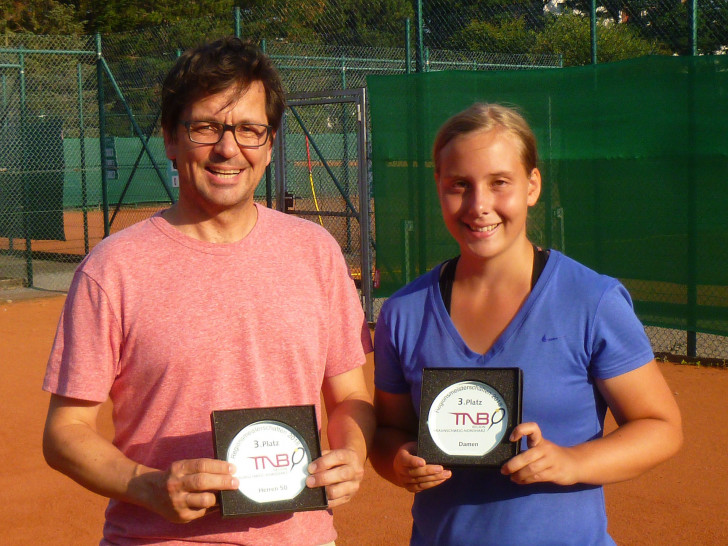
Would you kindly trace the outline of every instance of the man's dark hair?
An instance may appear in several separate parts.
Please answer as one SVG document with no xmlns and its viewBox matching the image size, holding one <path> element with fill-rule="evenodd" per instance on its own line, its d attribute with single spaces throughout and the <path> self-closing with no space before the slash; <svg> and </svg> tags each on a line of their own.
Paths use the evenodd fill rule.
<svg viewBox="0 0 728 546">
<path fill-rule="evenodd" d="M 274 131 L 279 128 L 285 106 L 285 96 L 280 76 L 270 60 L 254 43 L 234 37 L 226 37 L 188 50 L 181 55 L 164 80 L 162 90 L 162 127 L 172 139 L 176 134 L 176 128 L 183 110 L 195 100 L 234 88 L 243 93 L 253 81 L 261 81 L 265 89 L 267 118 Z"/>
</svg>

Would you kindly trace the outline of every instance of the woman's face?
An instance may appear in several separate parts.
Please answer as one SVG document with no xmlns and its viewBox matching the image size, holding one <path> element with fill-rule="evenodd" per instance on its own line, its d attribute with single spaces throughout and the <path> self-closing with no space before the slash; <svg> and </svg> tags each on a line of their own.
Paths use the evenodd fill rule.
<svg viewBox="0 0 728 546">
<path fill-rule="evenodd" d="M 487 131 L 477 131 L 458 136 L 449 142 L 440 152 L 440 172 L 436 176 L 438 192 L 445 224 L 459 245 L 463 256 L 469 255 L 484 259 L 489 259 L 505 253 L 515 247 L 514 243 L 526 239 L 526 223 L 528 208 L 536 203 L 541 190 L 541 178 L 538 169 L 527 172 L 522 160 L 520 143 L 515 136 L 500 128 Z"/>
</svg>

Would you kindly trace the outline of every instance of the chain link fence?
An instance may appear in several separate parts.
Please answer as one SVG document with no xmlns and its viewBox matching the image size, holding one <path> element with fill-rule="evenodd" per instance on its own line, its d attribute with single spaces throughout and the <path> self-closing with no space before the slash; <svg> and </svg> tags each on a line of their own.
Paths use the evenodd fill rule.
<svg viewBox="0 0 728 546">
<path fill-rule="evenodd" d="M 597 1 L 593 14 L 590 0 L 549 0 L 516 2 L 508 4 L 477 2 L 423 2 L 424 44 L 432 48 L 477 50 L 504 53 L 558 54 L 562 56 L 566 66 L 592 63 L 592 42 L 599 62 L 615 61 L 650 54 L 710 54 L 723 53 L 728 42 L 728 3 L 720 0 L 673 0 Z"/>
<path fill-rule="evenodd" d="M 45 36 L 17 36 L 12 41 L 7 37 L 0 58 L 0 83 L 2 98 L 0 114 L 0 276 L 8 282 L 19 278 L 32 287 L 42 278 L 39 288 L 53 289 L 66 288 L 69 275 L 94 242 L 80 236 L 90 209 L 82 212 L 82 201 L 91 207 L 98 185 L 88 181 L 97 179 L 99 172 L 99 147 L 92 148 L 92 138 L 99 135 L 95 126 L 98 118 L 95 85 L 88 86 L 95 73 L 95 56 L 89 47 L 89 37 Z M 68 210 L 73 216 L 78 211 L 78 225 L 65 226 L 65 199 L 75 204 Z"/>
<path fill-rule="evenodd" d="M 728 1 L 645 0 L 598 2 L 592 17 L 588 0 L 518 1 L 509 4 L 463 0 L 412 1 L 392 0 L 374 5 L 357 0 L 344 3 L 321 0 L 305 4 L 276 0 L 265 4 L 178 23 L 101 36 L 0 35 L 0 287 L 21 284 L 44 290 L 66 290 L 75 266 L 101 238 L 145 218 L 177 199 L 174 174 L 165 156 L 159 121 L 159 92 L 163 76 L 183 49 L 223 35 L 235 34 L 257 41 L 277 63 L 289 93 L 365 87 L 367 75 L 449 70 L 500 70 L 567 66 L 619 60 L 649 54 L 677 55 L 724 53 L 728 43 Z M 329 141 L 326 154 L 348 153 L 348 144 L 333 143 L 332 133 L 347 141 L 351 129 L 339 114 L 324 109 L 311 115 Z M 725 338 L 698 334 L 698 353 L 726 359 Z M 650 333 L 657 350 L 679 347 L 680 333 Z M 262 181 L 255 198 L 264 203 L 276 201 L 275 187 Z M 303 179 L 292 181 L 301 195 L 309 188 L 308 169 L 302 167 Z M 338 237 L 349 240 L 357 230 L 348 219 Z M 314 190 L 323 176 L 315 159 L 312 168 Z"/>
</svg>

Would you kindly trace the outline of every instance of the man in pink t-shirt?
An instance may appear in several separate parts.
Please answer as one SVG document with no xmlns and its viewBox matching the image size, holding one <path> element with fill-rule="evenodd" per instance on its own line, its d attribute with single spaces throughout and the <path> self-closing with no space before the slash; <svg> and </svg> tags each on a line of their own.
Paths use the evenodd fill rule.
<svg viewBox="0 0 728 546">
<path fill-rule="evenodd" d="M 253 45 L 234 38 L 226 38 L 183 53 L 165 80 L 162 91 L 162 122 L 167 156 L 178 166 L 180 185 L 179 200 L 170 208 L 102 241 L 79 266 L 68 294 L 49 361 L 43 388 L 51 395 L 42 448 L 49 464 L 90 490 L 110 498 L 101 544 L 329 544 L 337 537 L 328 509 L 223 519 L 216 509 L 216 492 L 240 487 L 233 464 L 214 458 L 210 416 L 212 410 L 315 404 L 319 427 L 321 393 L 328 413 L 327 437 L 330 449 L 308 466 L 307 487 L 325 487 L 330 508 L 346 502 L 357 492 L 374 426 L 373 411 L 361 368 L 371 344 L 358 297 L 337 242 L 318 225 L 255 205 L 253 194 L 271 157 L 271 147 L 285 107 L 281 80 L 267 57 Z M 114 439 L 111 443 L 97 432 L 96 421 L 101 404 L 109 397 L 113 403 Z"/>
</svg>

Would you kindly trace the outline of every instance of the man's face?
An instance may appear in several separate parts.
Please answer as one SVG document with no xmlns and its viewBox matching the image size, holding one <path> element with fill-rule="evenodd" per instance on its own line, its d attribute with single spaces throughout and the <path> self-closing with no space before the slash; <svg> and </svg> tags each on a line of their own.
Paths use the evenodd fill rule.
<svg viewBox="0 0 728 546">
<path fill-rule="evenodd" d="M 175 128 L 175 138 L 165 132 L 165 146 L 167 157 L 172 160 L 176 160 L 180 183 L 180 205 L 187 209 L 210 217 L 227 210 L 242 210 L 253 206 L 254 191 L 271 159 L 273 135 L 260 148 L 240 148 L 231 131 L 226 131 L 218 144 L 199 144 L 191 142 L 184 125 L 180 124 Z M 216 121 L 231 125 L 243 122 L 262 124 L 267 124 L 265 89 L 261 81 L 253 81 L 241 96 L 235 88 L 198 99 L 182 111 L 179 121 Z"/>
</svg>

